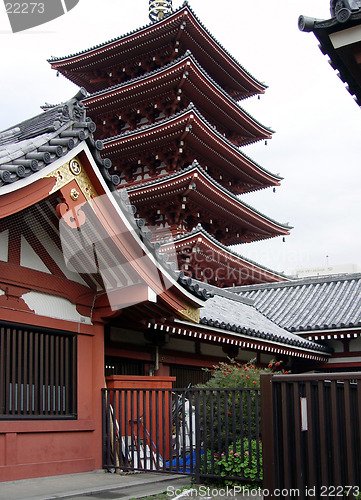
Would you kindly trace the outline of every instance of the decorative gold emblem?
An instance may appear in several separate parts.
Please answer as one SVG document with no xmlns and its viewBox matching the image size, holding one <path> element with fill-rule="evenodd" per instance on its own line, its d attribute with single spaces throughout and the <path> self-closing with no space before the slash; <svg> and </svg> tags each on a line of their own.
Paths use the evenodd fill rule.
<svg viewBox="0 0 361 500">
<path fill-rule="evenodd" d="M 70 194 L 71 198 L 75 201 L 79 198 L 79 192 L 74 188 L 72 188 Z"/>
<path fill-rule="evenodd" d="M 70 161 L 69 166 L 70 171 L 75 175 L 79 175 L 82 169 L 80 163 L 75 159 L 74 159 Z"/>
<path fill-rule="evenodd" d="M 199 323 L 200 319 L 200 308 L 199 308 L 188 306 L 185 307 L 187 308 L 178 312 L 186 319 L 191 321 L 195 323 Z"/>
<path fill-rule="evenodd" d="M 66 163 L 46 176 L 47 177 L 55 177 L 57 182 L 49 194 L 57 191 L 62 188 L 73 180 L 75 180 L 79 188 L 78 198 L 81 191 L 87 200 L 91 203 L 92 198 L 96 197 L 97 194 L 90 180 L 77 157 L 74 157 L 71 161 Z M 74 198 L 71 199 L 75 200 Z"/>
</svg>

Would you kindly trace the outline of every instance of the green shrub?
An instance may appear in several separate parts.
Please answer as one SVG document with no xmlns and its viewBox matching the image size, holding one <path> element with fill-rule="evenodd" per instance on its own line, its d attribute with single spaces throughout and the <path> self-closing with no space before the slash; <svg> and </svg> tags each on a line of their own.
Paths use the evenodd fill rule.
<svg viewBox="0 0 361 500">
<path fill-rule="evenodd" d="M 280 366 L 281 362 L 271 362 L 267 368 L 257 368 L 252 360 L 243 364 L 230 360 L 230 362 L 222 362 L 210 369 L 204 369 L 211 374 L 208 383 L 197 386 L 210 389 L 226 389 L 220 392 L 210 391 L 201 401 L 201 415 L 207 415 L 207 419 L 201 422 L 204 433 L 203 438 L 207 449 L 212 448 L 212 453 L 220 453 L 224 450 L 236 439 L 259 439 L 260 429 L 260 396 L 259 392 L 260 382 L 260 374 L 265 373 L 271 373 Z M 231 389 L 243 389 L 234 393 Z"/>
<path fill-rule="evenodd" d="M 243 364 L 231 360 L 228 362 L 220 362 L 211 369 L 206 368 L 203 370 L 211 374 L 211 376 L 207 383 L 199 385 L 198 387 L 219 388 L 260 388 L 260 374 L 273 373 L 280 370 L 281 365 L 281 361 L 272 361 L 269 363 L 267 368 L 257 368 L 254 363 L 254 359 Z M 284 373 L 288 373 L 286 370 Z"/>
<path fill-rule="evenodd" d="M 236 480 L 225 479 L 224 482 L 227 485 L 237 485 L 241 480 L 243 485 L 253 489 L 255 487 L 260 483 L 256 481 L 263 478 L 262 461 L 262 443 L 254 439 L 251 442 L 251 450 L 249 447 L 249 443 L 248 439 L 244 439 L 243 442 L 237 440 L 235 452 L 233 446 L 229 446 L 227 453 L 222 453 L 220 458 L 217 463 L 219 473 L 223 477 L 227 476 L 240 478 Z"/>
</svg>

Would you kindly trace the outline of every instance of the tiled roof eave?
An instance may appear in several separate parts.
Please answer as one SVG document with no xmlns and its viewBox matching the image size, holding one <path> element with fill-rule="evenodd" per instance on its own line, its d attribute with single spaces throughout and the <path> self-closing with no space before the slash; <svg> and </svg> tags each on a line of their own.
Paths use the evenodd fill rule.
<svg viewBox="0 0 361 500">
<path fill-rule="evenodd" d="M 361 88 L 358 80 L 353 75 L 345 63 L 343 58 L 334 47 L 330 39 L 330 34 L 360 25 L 361 17 L 361 7 L 357 11 L 353 11 L 347 21 L 341 22 L 335 17 L 325 20 L 319 20 L 302 16 L 299 19 L 299 27 L 302 31 L 313 32 L 319 42 L 319 47 L 323 54 L 328 56 L 332 68 L 337 71 L 340 78 L 346 85 L 348 91 L 360 107 L 361 105 Z"/>
<path fill-rule="evenodd" d="M 20 180 L 28 178 L 66 156 L 70 152 L 74 150 L 83 142 L 87 143 L 103 174 L 114 190 L 119 177 L 109 175 L 105 164 L 109 169 L 109 160 L 103 160 L 98 152 L 104 147 L 102 141 L 95 141 L 92 134 L 95 130 L 96 126 L 91 120 L 87 118 L 85 108 L 81 101 L 85 94 L 81 89 L 75 97 L 64 103 L 57 106 L 51 107 L 42 113 L 17 125 L 12 128 L 0 133 L 0 187 L 13 185 L 15 189 L 21 186 Z M 43 134 L 44 127 L 51 131 Z M 13 130 L 13 134 L 9 133 Z"/>
<path fill-rule="evenodd" d="M 325 325 L 321 329 L 317 324 L 313 327 L 310 326 L 306 328 L 302 327 L 302 329 L 298 328 L 294 328 L 287 330 L 292 333 L 296 333 L 302 337 L 317 336 L 322 340 L 329 338 L 346 338 L 357 337 L 361 336 L 361 321 L 356 324 L 352 323 L 349 325 L 335 325 L 329 326 Z"/>
<path fill-rule="evenodd" d="M 111 163 L 109 159 L 103 159 L 99 153 L 103 148 L 102 141 L 94 140 L 93 134 L 96 125 L 86 117 L 85 109 L 78 99 L 79 94 L 66 103 L 66 110 L 70 113 L 65 116 L 63 125 L 55 124 L 56 132 L 50 136 L 45 144 L 44 138 L 40 136 L 39 148 L 46 144 L 47 150 L 40 152 L 48 154 L 47 161 L 37 161 L 37 167 L 30 171 L 28 175 L 19 177 L 6 183 L 1 176 L 0 184 L 0 197 L 23 187 L 25 181 L 26 185 L 43 177 L 45 173 L 53 172 L 54 168 L 59 164 L 63 165 L 66 159 L 72 158 L 85 149 L 90 153 L 97 169 L 96 174 L 103 179 L 105 184 L 113 194 L 117 205 L 121 208 L 122 216 L 126 218 L 135 230 L 140 239 L 148 249 L 149 255 L 153 256 L 157 265 L 174 283 L 178 287 L 187 295 L 195 297 L 194 302 L 199 305 L 210 297 L 209 292 L 198 284 L 194 285 L 192 280 L 183 280 L 182 275 L 175 267 L 173 263 L 168 261 L 167 257 L 159 252 L 159 246 L 151 241 L 151 231 L 145 226 L 139 227 L 135 221 L 133 207 L 129 203 L 129 198 L 115 189 L 120 180 L 118 176 L 109 174 Z M 26 135 L 26 124 L 30 123 L 32 136 L 36 139 L 36 117 L 31 121 L 27 121 L 15 127 L 17 135 L 19 131 Z M 11 144 L 16 149 L 17 143 L 15 138 L 13 143 L 3 144 L 0 153 Z M 43 122 L 43 115 L 39 115 L 38 123 L 41 130 Z M 52 116 L 52 111 L 44 112 Z M 0 165 L 0 175 L 4 172 Z M 56 145 L 50 143 L 55 140 Z M 62 110 L 64 105 L 59 105 Z M 62 150 L 56 151 L 58 147 Z M 6 167 L 6 163 L 1 165 Z"/>
<path fill-rule="evenodd" d="M 221 49 L 222 57 L 226 55 L 229 61 L 233 64 L 253 82 L 257 86 L 261 89 L 265 90 L 267 87 L 266 85 L 258 80 L 246 70 L 223 46 L 210 32 L 201 22 L 194 12 L 191 8 L 187 1 L 185 1 L 184 4 L 189 10 L 192 14 L 193 17 L 206 35 Z"/>
<path fill-rule="evenodd" d="M 326 360 L 331 356 L 331 352 L 316 343 L 307 341 L 300 339 L 299 345 L 293 345 L 289 343 L 280 341 L 274 341 L 266 338 L 266 334 L 238 326 L 228 324 L 223 327 L 219 325 L 215 326 L 214 323 L 209 324 L 203 319 L 201 319 L 201 324 L 197 327 L 187 321 L 176 319 L 175 324 L 164 328 L 168 333 L 191 337 L 195 339 L 225 344 L 234 344 L 246 349 L 260 350 L 270 354 L 289 354 L 293 353 L 295 356 L 318 360 Z M 301 347 L 304 343 L 309 344 L 309 347 Z"/>
<path fill-rule="evenodd" d="M 315 32 L 320 29 L 332 29 L 333 32 L 335 27 L 339 29 L 339 30 L 343 30 L 345 26 L 344 24 L 338 21 L 336 17 L 334 17 L 329 19 L 323 20 L 319 20 L 315 19 L 313 30 Z M 361 20 L 361 8 L 357 11 L 351 12 L 351 13 L 349 20 L 348 18 L 347 25 L 351 25 L 353 22 L 357 22 Z"/>
</svg>

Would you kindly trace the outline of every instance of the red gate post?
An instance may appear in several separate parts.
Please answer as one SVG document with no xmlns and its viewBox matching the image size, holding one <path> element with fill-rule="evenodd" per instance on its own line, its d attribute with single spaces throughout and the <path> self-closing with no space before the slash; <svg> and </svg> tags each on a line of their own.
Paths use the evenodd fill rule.
<svg viewBox="0 0 361 500">
<path fill-rule="evenodd" d="M 126 398 L 128 407 L 127 416 L 124 407 L 123 411 L 125 419 L 118 418 L 119 422 L 124 422 L 120 426 L 120 430 L 122 434 L 130 437 L 134 435 L 134 431 L 140 429 L 140 434 L 139 439 L 144 438 L 144 442 L 151 441 L 150 448 L 155 446 L 157 450 L 157 454 L 161 456 L 164 462 L 169 461 L 172 457 L 172 451 L 170 448 L 172 427 L 169 415 L 168 408 L 170 403 L 172 386 L 176 379 L 175 377 L 163 376 L 142 376 L 120 375 L 113 375 L 106 378 L 107 386 L 108 389 L 114 389 L 125 390 L 127 394 Z M 137 391 L 147 394 L 145 398 L 141 397 L 138 405 L 137 402 Z M 162 390 L 165 394 L 164 399 L 164 408 L 162 404 Z M 124 396 L 118 395 L 122 398 L 123 406 L 125 406 Z M 124 425 L 129 425 L 125 432 Z M 159 390 L 158 397 L 155 393 Z M 160 440 L 157 444 L 157 436 Z M 141 424 L 139 419 L 142 416 Z M 162 428 L 164 423 L 165 428 Z"/>
</svg>

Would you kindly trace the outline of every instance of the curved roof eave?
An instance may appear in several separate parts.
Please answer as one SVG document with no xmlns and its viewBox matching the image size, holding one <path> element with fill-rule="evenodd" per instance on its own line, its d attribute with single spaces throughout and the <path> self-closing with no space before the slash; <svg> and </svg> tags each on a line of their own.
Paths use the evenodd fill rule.
<svg viewBox="0 0 361 500">
<path fill-rule="evenodd" d="M 231 258 L 236 259 L 237 261 L 256 268 L 263 272 L 267 273 L 271 275 L 278 281 L 288 281 L 290 278 L 282 273 L 273 270 L 262 265 L 257 262 L 243 256 L 229 247 L 225 245 L 220 242 L 213 236 L 204 229 L 201 224 L 199 224 L 189 232 L 178 236 L 174 238 L 174 244 L 177 245 L 177 243 L 187 242 L 187 240 L 192 240 L 200 237 L 204 238 L 209 241 L 212 245 L 219 249 L 219 252 L 225 254 Z M 233 287 L 229 289 L 233 292 Z M 164 244 L 165 248 L 168 244 Z"/>
<path fill-rule="evenodd" d="M 255 137 L 252 142 L 267 138 L 271 138 L 271 134 L 275 131 L 262 124 L 243 108 L 238 103 L 234 98 L 224 91 L 218 83 L 210 77 L 208 73 L 204 70 L 193 56 L 188 50 L 184 55 L 172 62 L 152 72 L 132 79 L 126 82 L 109 87 L 105 89 L 94 92 L 87 96 L 84 100 L 85 105 L 91 106 L 94 103 L 99 101 L 102 108 L 108 97 L 112 104 L 114 96 L 129 87 L 145 84 L 147 80 L 151 81 L 158 77 L 166 76 L 170 72 L 188 61 L 194 65 L 194 69 L 200 73 L 209 83 L 215 90 L 210 94 L 213 96 L 213 92 L 219 92 L 222 96 L 227 108 L 233 109 L 236 114 L 240 114 L 243 118 L 250 123 L 250 127 L 257 129 L 254 133 L 262 134 L 264 137 Z M 222 112 L 226 113 L 225 108 Z M 210 99 L 213 104 L 213 99 Z"/>
<path fill-rule="evenodd" d="M 209 183 L 219 192 L 222 193 L 242 208 L 246 209 L 250 213 L 252 213 L 262 219 L 265 223 L 269 223 L 287 232 L 282 234 L 288 234 L 288 231 L 293 228 L 286 224 L 282 224 L 270 218 L 239 199 L 236 195 L 233 194 L 216 181 L 205 171 L 201 167 L 195 160 L 193 164 L 186 169 L 174 173 L 146 183 L 132 187 L 127 188 L 129 193 L 140 192 L 149 188 L 161 185 L 168 184 L 170 180 L 173 181 L 191 173 L 192 172 L 196 172 Z"/>
<path fill-rule="evenodd" d="M 335 17 L 326 20 L 322 20 L 300 15 L 298 23 L 300 31 L 308 32 L 312 32 L 319 41 L 319 47 L 322 53 L 330 58 L 329 62 L 332 68 L 337 71 L 340 78 L 347 85 L 346 88 L 359 106 L 361 106 L 361 90 L 359 70 L 352 54 L 347 55 L 342 53 L 334 47 L 331 37 L 338 32 L 358 28 L 361 20 L 361 8 L 358 0 L 358 11 L 354 7 L 350 12 L 349 19 L 342 20 Z"/>
</svg>

